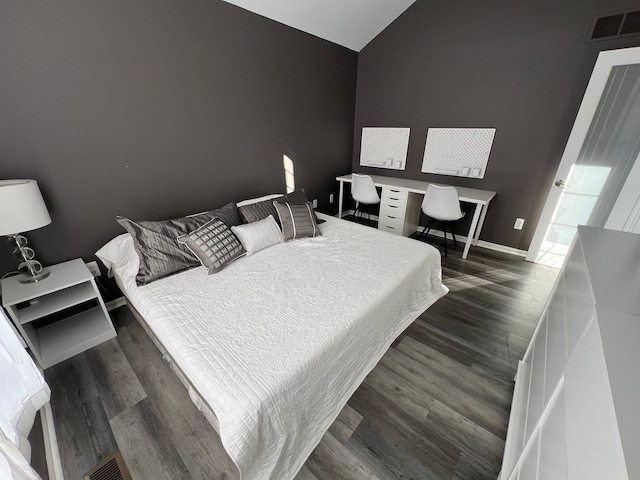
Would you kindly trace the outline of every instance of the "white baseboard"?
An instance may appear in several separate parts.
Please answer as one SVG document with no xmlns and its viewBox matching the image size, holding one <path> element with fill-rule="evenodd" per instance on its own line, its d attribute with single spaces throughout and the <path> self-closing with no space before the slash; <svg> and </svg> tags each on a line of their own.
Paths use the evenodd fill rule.
<svg viewBox="0 0 640 480">
<path fill-rule="evenodd" d="M 476 246 L 488 249 L 522 257 L 526 257 L 527 251 L 503 245 L 485 241 L 479 240 Z M 429 235 L 433 235 L 435 236 L 442 237 L 445 235 L 442 231 L 434 229 L 429 230 Z M 467 241 L 467 237 L 462 235 L 456 234 L 456 239 L 460 242 L 464 243 Z"/>
<path fill-rule="evenodd" d="M 522 257 L 526 257 L 527 251 L 487 241 L 479 240 L 476 246 L 477 246 L 491 250 Z M 431 228 L 429 235 L 435 235 L 433 236 L 443 237 L 444 233 L 440 230 Z M 464 244 L 468 237 L 456 234 L 456 239 Z M 354 210 L 347 210 L 342 213 L 342 216 L 353 215 Z M 378 221 L 378 215 L 371 215 L 372 220 Z M 421 231 L 420 226 L 418 231 Z"/>
<path fill-rule="evenodd" d="M 43 433 L 44 446 L 49 478 L 51 480 L 64 480 L 64 476 L 60 456 L 51 407 L 50 403 L 48 401 L 40 411 L 40 415 Z"/>
<path fill-rule="evenodd" d="M 105 303 L 105 306 L 108 312 L 115 309 L 126 305 L 127 304 L 126 297 L 122 296 L 110 301 Z"/>
</svg>

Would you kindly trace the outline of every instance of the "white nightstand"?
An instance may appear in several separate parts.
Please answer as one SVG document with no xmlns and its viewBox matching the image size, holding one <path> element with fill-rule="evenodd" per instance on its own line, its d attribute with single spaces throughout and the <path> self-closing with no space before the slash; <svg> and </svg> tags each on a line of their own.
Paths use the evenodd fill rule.
<svg viewBox="0 0 640 480">
<path fill-rule="evenodd" d="M 23 337 L 41 368 L 45 369 L 116 336 L 115 330 L 93 277 L 81 258 L 48 267 L 51 273 L 48 278 L 33 284 L 20 284 L 16 277 L 10 277 L 2 280 L 2 303 L 9 314 L 17 329 Z"/>
</svg>

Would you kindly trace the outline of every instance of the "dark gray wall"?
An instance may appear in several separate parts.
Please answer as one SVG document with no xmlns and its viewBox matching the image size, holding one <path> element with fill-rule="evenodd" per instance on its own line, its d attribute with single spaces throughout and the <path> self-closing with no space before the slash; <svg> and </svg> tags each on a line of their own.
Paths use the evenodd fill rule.
<svg viewBox="0 0 640 480">
<path fill-rule="evenodd" d="M 0 178 L 34 178 L 39 182 L 52 216 L 53 224 L 28 235 L 43 263 L 52 263 L 80 256 L 89 261 L 98 248 L 122 230 L 113 219 L 116 213 L 138 219 L 170 218 L 217 207 L 231 200 L 284 191 L 283 153 L 295 161 L 297 185 L 328 209 L 329 194 L 335 190 L 335 177 L 351 170 L 357 59 L 356 53 L 217 0 L 112 0 L 100 2 L 81 0 L 38 1 L 23 0 L 0 3 Z M 0 250 L 0 273 L 16 267 L 4 245 Z"/>
<path fill-rule="evenodd" d="M 419 0 L 364 49 L 359 56 L 353 164 L 354 171 L 433 181 L 497 191 L 498 195 L 491 203 L 481 239 L 522 249 L 528 249 L 550 185 L 558 165 L 599 51 L 640 45 L 640 37 L 585 43 L 595 15 L 640 7 L 640 1 L 590 0 L 546 0 L 542 1 L 472 0 Z M 420 172 L 428 127 L 497 128 L 485 178 L 481 180 L 425 174 Z M 406 171 L 396 171 L 359 167 L 361 130 L 362 126 L 395 126 L 412 128 Z M 516 217 L 526 218 L 525 229 L 518 232 L 512 228 Z"/>
</svg>

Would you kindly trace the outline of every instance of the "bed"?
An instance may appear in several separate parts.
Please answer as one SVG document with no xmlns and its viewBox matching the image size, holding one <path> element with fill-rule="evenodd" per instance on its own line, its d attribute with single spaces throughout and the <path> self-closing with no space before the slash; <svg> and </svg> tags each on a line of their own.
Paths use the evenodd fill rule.
<svg viewBox="0 0 640 480">
<path fill-rule="evenodd" d="M 223 444 L 244 479 L 293 479 L 355 390 L 400 333 L 448 290 L 441 283 L 440 252 L 427 244 L 320 214 L 326 222 L 320 225 L 322 236 L 282 243 L 233 262 L 217 274 L 208 275 L 204 267 L 194 268 L 143 286 L 136 286 L 138 259 L 129 233 L 115 238 L 97 253 L 117 282 L 142 323 L 170 360 L 187 386 L 192 399 L 219 433 Z"/>
</svg>

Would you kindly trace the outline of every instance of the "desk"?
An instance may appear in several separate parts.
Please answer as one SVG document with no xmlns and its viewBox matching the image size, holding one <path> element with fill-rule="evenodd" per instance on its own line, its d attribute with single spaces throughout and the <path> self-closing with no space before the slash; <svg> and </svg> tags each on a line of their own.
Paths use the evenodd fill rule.
<svg viewBox="0 0 640 480">
<path fill-rule="evenodd" d="M 375 185 L 382 188 L 381 214 L 379 220 L 378 228 L 389 232 L 408 236 L 417 230 L 420 214 L 422 199 L 427 187 L 431 182 L 371 175 Z M 454 186 L 458 192 L 460 201 L 475 204 L 473 216 L 463 253 L 462 258 L 466 260 L 471 244 L 476 245 L 483 225 L 490 200 L 495 196 L 496 192 L 482 190 L 464 187 Z M 342 218 L 343 192 L 345 183 L 351 183 L 352 179 L 351 175 L 336 177 L 339 184 L 338 218 Z M 389 217 L 390 222 L 384 221 L 387 216 L 388 209 L 395 209 L 396 215 Z M 449 186 L 442 184 L 435 184 L 442 186 Z"/>
</svg>

